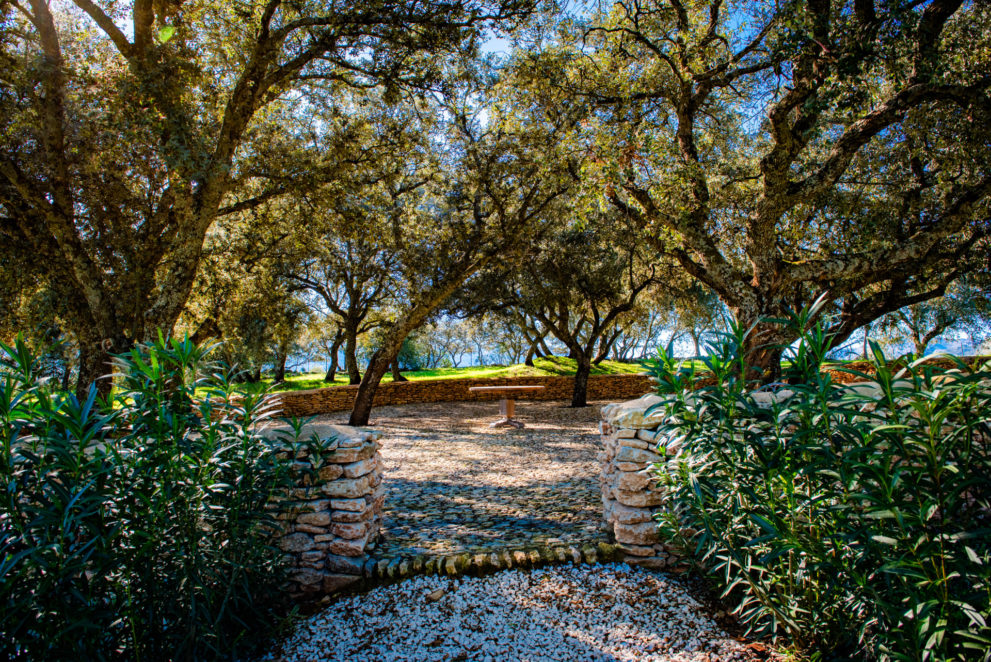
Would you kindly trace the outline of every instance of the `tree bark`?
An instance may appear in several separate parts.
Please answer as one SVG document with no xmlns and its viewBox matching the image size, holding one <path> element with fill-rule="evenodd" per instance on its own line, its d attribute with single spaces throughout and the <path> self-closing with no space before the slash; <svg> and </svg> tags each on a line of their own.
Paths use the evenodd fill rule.
<svg viewBox="0 0 991 662">
<path fill-rule="evenodd" d="M 101 343 L 97 342 L 95 347 L 92 343 L 80 343 L 79 367 L 75 392 L 80 401 L 85 399 L 91 387 L 96 389 L 98 397 L 107 398 L 112 390 L 112 378 L 108 377 L 111 373 L 111 355 L 101 347 Z"/>
<path fill-rule="evenodd" d="M 98 397 L 106 399 L 111 395 L 113 386 L 113 356 L 130 350 L 134 343 L 122 333 L 115 334 L 116 337 L 98 337 L 90 332 L 75 333 L 79 343 L 79 367 L 75 391 L 79 399 L 85 399 L 91 386 L 95 387 Z"/>
<path fill-rule="evenodd" d="M 398 357 L 393 357 L 391 364 L 391 370 L 394 383 L 395 382 L 406 382 L 409 380 L 404 377 L 401 373 Z"/>
<path fill-rule="evenodd" d="M 693 353 L 693 357 L 700 357 L 700 336 L 694 329 L 690 333 L 693 343 L 694 348 Z"/>
<path fill-rule="evenodd" d="M 587 406 L 587 394 L 588 380 L 591 368 L 591 362 L 587 353 L 582 352 L 578 357 L 572 397 L 571 407 L 575 408 Z"/>
<path fill-rule="evenodd" d="M 223 335 L 216 321 L 213 317 L 209 317 L 201 323 L 190 337 L 190 341 L 196 345 L 200 345 L 212 338 L 218 339 Z"/>
<path fill-rule="evenodd" d="M 411 307 L 386 331 L 381 347 L 373 354 L 358 389 L 349 421 L 349 426 L 367 426 L 375 394 L 382 378 L 389 369 L 393 361 L 398 355 L 403 343 L 409 334 L 423 323 L 431 312 L 444 301 L 474 273 L 481 269 L 490 258 L 476 260 L 421 295 L 420 302 Z"/>
<path fill-rule="evenodd" d="M 68 357 L 64 351 L 62 351 L 62 368 L 63 368 L 60 380 L 60 387 L 63 392 L 67 392 L 69 388 L 71 373 L 71 369 Z"/>
<path fill-rule="evenodd" d="M 524 365 L 531 367 L 535 366 L 534 365 L 534 356 L 537 351 L 536 342 L 530 344 L 525 358 Z"/>
<path fill-rule="evenodd" d="M 781 347 L 756 346 L 754 347 L 745 347 L 746 364 L 748 368 L 746 379 L 761 385 L 778 382 L 781 378 L 781 359 L 783 351 Z"/>
<path fill-rule="evenodd" d="M 273 383 L 278 384 L 285 382 L 286 364 L 288 356 L 288 342 L 279 343 L 275 358 L 275 367 Z"/>
<path fill-rule="evenodd" d="M 326 373 L 323 381 L 333 383 L 336 379 L 336 374 L 339 363 L 339 355 L 340 348 L 344 341 L 343 334 L 336 337 L 331 347 L 331 363 Z"/>
<path fill-rule="evenodd" d="M 798 337 L 794 332 L 790 332 L 780 324 L 768 322 L 760 322 L 755 325 L 744 341 L 744 361 L 747 368 L 747 374 L 743 377 L 757 385 L 764 385 L 781 381 L 781 359 L 785 348 Z"/>
<path fill-rule="evenodd" d="M 606 359 L 613 347 L 620 334 L 618 331 L 610 337 L 603 335 L 600 339 L 599 350 L 592 362 L 595 365 L 600 365 L 602 361 Z"/>
<path fill-rule="evenodd" d="M 391 363 L 391 359 L 383 348 L 379 348 L 372 356 L 367 366 L 361 383 L 355 396 L 354 404 L 349 419 L 349 426 L 360 426 L 367 425 L 372 407 L 375 393 L 382 378 L 388 370 Z"/>
<path fill-rule="evenodd" d="M 345 327 L 345 364 L 347 372 L 349 376 L 349 384 L 354 385 L 360 384 L 363 379 L 358 367 L 356 352 L 357 340 L 357 331 L 356 326 L 349 324 Z"/>
</svg>

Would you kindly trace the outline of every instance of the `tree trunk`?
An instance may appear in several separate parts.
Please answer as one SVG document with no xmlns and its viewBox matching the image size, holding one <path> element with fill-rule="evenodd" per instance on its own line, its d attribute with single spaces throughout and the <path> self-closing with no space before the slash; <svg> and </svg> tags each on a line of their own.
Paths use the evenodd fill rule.
<svg viewBox="0 0 991 662">
<path fill-rule="evenodd" d="M 60 382 L 61 391 L 65 392 L 69 390 L 70 379 L 71 375 L 71 367 L 67 357 L 63 358 L 63 369 Z"/>
<path fill-rule="evenodd" d="M 420 303 L 416 304 L 403 315 L 387 330 L 381 346 L 372 356 L 356 394 L 353 408 L 349 420 L 349 425 L 356 426 L 367 425 L 373 403 L 375 393 L 382 378 L 394 360 L 398 355 L 407 336 L 424 322 L 429 314 L 448 298 L 471 275 L 485 266 L 485 260 L 479 260 L 422 294 Z"/>
<path fill-rule="evenodd" d="M 693 357 L 700 357 L 700 343 L 701 339 L 699 334 L 694 329 L 690 333 L 693 342 L 694 350 Z"/>
<path fill-rule="evenodd" d="M 222 335 L 221 329 L 213 317 L 207 317 L 197 328 L 190 338 L 191 342 L 196 345 L 200 345 L 211 338 L 215 338 L 219 339 Z"/>
<path fill-rule="evenodd" d="M 948 328 L 952 325 L 950 321 L 936 323 L 934 327 L 924 334 L 920 334 L 921 338 L 915 343 L 916 349 L 915 357 L 919 358 L 923 356 L 928 346 Z"/>
<path fill-rule="evenodd" d="M 367 425 L 373 403 L 375 393 L 382 378 L 390 367 L 391 359 L 383 347 L 374 353 L 367 366 L 362 380 L 355 397 L 354 403 L 349 420 L 349 426 L 360 426 Z"/>
<path fill-rule="evenodd" d="M 536 344 L 535 342 L 530 344 L 525 358 L 524 365 L 531 367 L 535 366 L 534 365 L 534 356 L 537 350 Z"/>
<path fill-rule="evenodd" d="M 747 350 L 745 354 L 746 358 L 746 363 L 749 369 L 745 379 L 763 385 L 778 382 L 781 378 L 781 361 L 783 349 L 779 347 L 755 347 Z"/>
<path fill-rule="evenodd" d="M 250 377 L 250 381 L 253 383 L 257 383 L 261 381 L 261 366 L 256 366 Z"/>
<path fill-rule="evenodd" d="M 76 336 L 79 341 L 79 367 L 75 391 L 78 398 L 82 400 L 87 397 L 90 386 L 95 386 L 98 397 L 106 399 L 111 395 L 113 387 L 113 355 L 129 351 L 134 344 L 123 333 L 119 333 L 113 338 L 98 338 L 92 334 L 76 332 Z"/>
<path fill-rule="evenodd" d="M 398 357 L 394 357 L 391 362 L 391 370 L 394 383 L 395 382 L 406 382 L 409 380 L 401 374 Z"/>
<path fill-rule="evenodd" d="M 339 363 L 339 354 L 340 348 L 344 340 L 343 334 L 338 334 L 335 338 L 331 347 L 331 363 L 326 373 L 323 381 L 331 383 L 336 380 L 336 374 Z"/>
<path fill-rule="evenodd" d="M 275 359 L 275 367 L 273 383 L 278 384 L 285 382 L 286 364 L 288 356 L 288 342 L 282 342 L 277 349 Z"/>
<path fill-rule="evenodd" d="M 362 377 L 358 367 L 356 352 L 357 334 L 357 330 L 355 326 L 348 324 L 345 330 L 345 337 L 346 341 L 345 348 L 345 364 L 349 377 L 349 384 L 354 385 L 361 383 Z"/>
<path fill-rule="evenodd" d="M 583 352 L 578 354 L 576 371 L 574 383 L 571 407 L 587 407 L 587 394 L 588 380 L 591 368 L 591 362 L 587 353 Z"/>
<path fill-rule="evenodd" d="M 764 385 L 780 381 L 781 377 L 781 359 L 785 348 L 798 337 L 794 333 L 790 332 L 781 325 L 776 323 L 760 322 L 753 326 L 751 332 L 744 340 L 744 361 L 749 370 L 744 378 L 758 385 Z"/>
<path fill-rule="evenodd" d="M 611 337 L 603 335 L 600 341 L 599 351 L 592 362 L 595 365 L 600 365 L 602 361 L 606 359 L 613 347 L 615 342 L 619 336 L 618 332 Z"/>
<path fill-rule="evenodd" d="M 111 363 L 111 356 L 108 352 L 103 350 L 100 343 L 81 343 L 80 343 L 79 367 L 76 386 L 76 395 L 81 400 L 85 400 L 90 387 L 95 387 L 99 397 L 104 398 L 108 397 L 112 390 L 112 379 L 107 375 L 112 374 Z"/>
</svg>

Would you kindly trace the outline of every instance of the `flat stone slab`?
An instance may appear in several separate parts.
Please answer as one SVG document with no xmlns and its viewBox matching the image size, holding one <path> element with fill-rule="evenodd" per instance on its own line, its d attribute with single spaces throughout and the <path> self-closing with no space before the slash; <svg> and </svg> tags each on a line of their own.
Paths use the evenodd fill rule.
<svg viewBox="0 0 991 662">
<path fill-rule="evenodd" d="M 597 427 L 599 406 L 572 409 L 559 402 L 533 402 L 521 413 L 527 429 L 490 428 L 491 404 L 486 402 L 462 402 L 375 408 L 369 425 L 381 433 L 385 501 L 381 542 L 372 554 L 378 559 L 389 559 L 483 553 L 496 550 L 608 542 L 608 538 L 601 528 L 601 504 L 596 455 L 600 446 Z M 318 423 L 337 421 L 338 414 L 318 418 Z"/>
<path fill-rule="evenodd" d="M 359 447 L 367 442 L 376 440 L 381 437 L 380 431 L 348 426 L 344 424 L 336 424 L 323 417 L 308 423 L 301 428 L 299 442 L 308 442 L 315 437 L 320 440 L 336 439 L 338 448 L 345 449 Z M 259 427 L 259 432 L 265 437 L 274 441 L 291 440 L 294 434 L 292 427 L 278 420 L 272 420 Z"/>
<path fill-rule="evenodd" d="M 665 413 L 663 407 L 656 407 L 665 399 L 657 395 L 649 394 L 637 399 L 619 403 L 608 404 L 602 408 L 602 419 L 611 424 L 614 428 L 641 429 L 649 429 L 655 427 L 663 422 Z"/>
</svg>

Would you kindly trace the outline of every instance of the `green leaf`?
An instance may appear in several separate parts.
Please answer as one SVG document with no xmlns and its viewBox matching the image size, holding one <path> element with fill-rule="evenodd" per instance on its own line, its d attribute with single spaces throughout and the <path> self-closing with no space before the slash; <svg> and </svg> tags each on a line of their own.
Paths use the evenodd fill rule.
<svg viewBox="0 0 991 662">
<path fill-rule="evenodd" d="M 895 545 L 899 542 L 895 539 L 887 536 L 877 535 L 872 535 L 871 539 L 884 544 Z"/>
<path fill-rule="evenodd" d="M 175 32 L 175 26 L 164 26 L 158 30 L 157 39 L 160 44 L 163 44 L 167 42 L 174 36 Z"/>
</svg>

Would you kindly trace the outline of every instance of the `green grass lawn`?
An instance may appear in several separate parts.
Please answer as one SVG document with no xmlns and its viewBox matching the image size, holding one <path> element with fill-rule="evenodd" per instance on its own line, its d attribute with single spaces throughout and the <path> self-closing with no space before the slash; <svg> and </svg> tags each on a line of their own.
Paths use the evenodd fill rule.
<svg viewBox="0 0 991 662">
<path fill-rule="evenodd" d="M 478 378 L 542 376 L 570 376 L 575 374 L 576 362 L 572 359 L 561 357 L 550 357 L 534 360 L 534 367 L 518 364 L 507 366 L 477 366 L 461 368 L 441 368 L 430 370 L 403 372 L 403 376 L 410 380 Z M 348 384 L 346 373 L 337 372 L 335 383 L 324 382 L 324 372 L 289 376 L 285 382 L 275 388 L 282 391 L 311 389 Z M 627 363 L 605 360 L 601 364 L 592 366 L 592 374 L 634 374 L 643 372 L 643 368 L 637 363 Z M 383 383 L 393 381 L 390 373 L 382 379 Z M 271 384 L 271 378 L 265 378 L 261 383 L 267 385 Z"/>
</svg>

